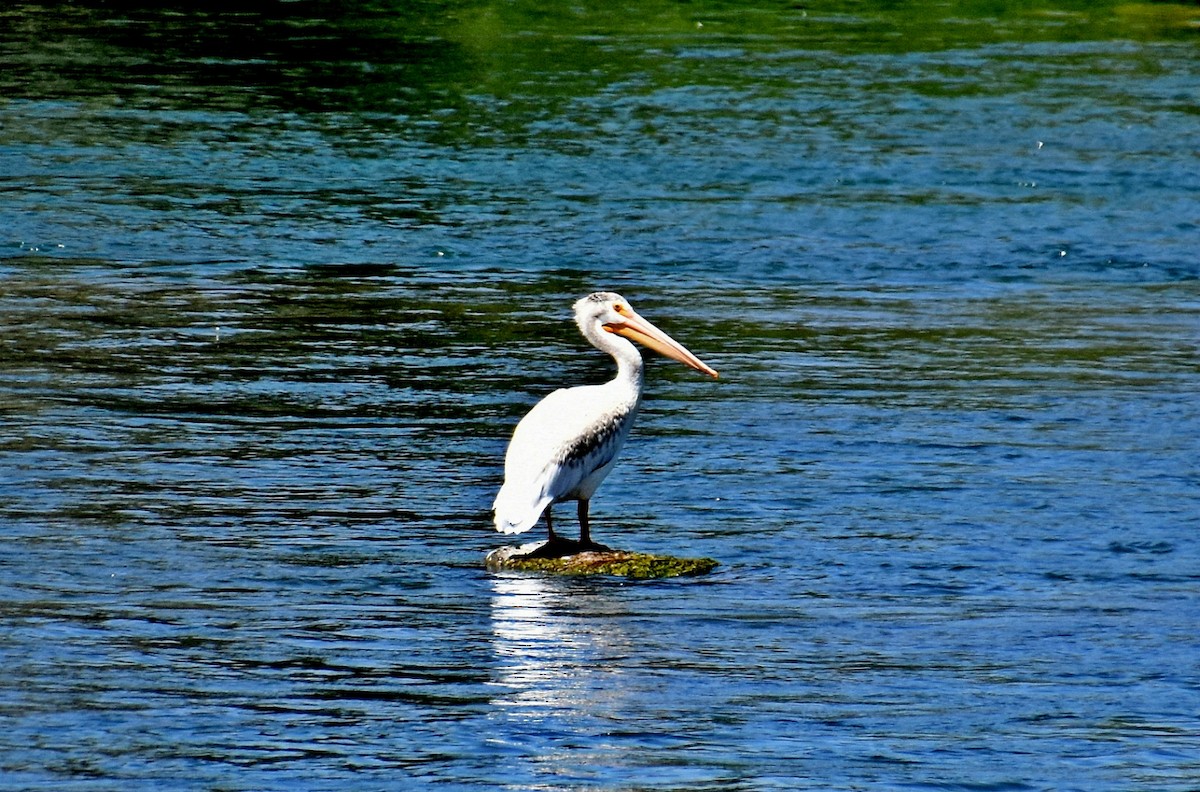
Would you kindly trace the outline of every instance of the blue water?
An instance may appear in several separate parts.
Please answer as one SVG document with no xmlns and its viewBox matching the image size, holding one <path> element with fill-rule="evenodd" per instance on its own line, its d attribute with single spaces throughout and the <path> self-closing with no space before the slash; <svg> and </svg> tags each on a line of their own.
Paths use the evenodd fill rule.
<svg viewBox="0 0 1200 792">
<path fill-rule="evenodd" d="M 307 4 L 232 12 L 32 2 L 0 13 L 0 790 L 196 789 L 732 789 L 1195 790 L 1200 782 L 1200 186 L 1196 8 L 1176 4 L 925 8 L 866 3 L 798 6 L 645 3 L 635 7 L 504 4 Z M 483 555 L 506 542 L 489 524 L 508 432 L 529 406 L 553 388 L 611 376 L 569 321 L 570 302 L 593 289 L 614 289 L 723 374 L 715 383 L 660 357 L 648 360 L 648 402 L 619 465 L 593 501 L 595 538 L 621 547 L 721 560 L 713 575 L 673 581 L 576 580 L 486 573 Z"/>
</svg>

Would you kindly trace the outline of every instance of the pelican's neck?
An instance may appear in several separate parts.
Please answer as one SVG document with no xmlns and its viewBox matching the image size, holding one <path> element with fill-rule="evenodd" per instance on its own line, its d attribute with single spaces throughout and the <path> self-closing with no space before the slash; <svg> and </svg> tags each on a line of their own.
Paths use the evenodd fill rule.
<svg viewBox="0 0 1200 792">
<path fill-rule="evenodd" d="M 619 382 L 626 387 L 640 399 L 644 381 L 644 363 L 641 355 L 633 344 L 624 339 L 618 338 L 628 350 L 622 354 L 611 353 L 617 363 L 617 374 L 613 382 Z"/>
<path fill-rule="evenodd" d="M 610 355 L 617 363 L 617 375 L 608 385 L 626 390 L 634 403 L 640 401 L 644 379 L 644 365 L 641 355 L 635 346 L 626 339 L 603 330 L 597 326 L 585 332 L 585 336 L 594 346 Z"/>
</svg>

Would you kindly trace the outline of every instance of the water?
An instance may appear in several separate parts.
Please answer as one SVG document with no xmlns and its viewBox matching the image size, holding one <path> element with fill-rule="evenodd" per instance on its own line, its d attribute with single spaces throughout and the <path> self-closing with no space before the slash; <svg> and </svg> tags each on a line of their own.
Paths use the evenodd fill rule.
<svg viewBox="0 0 1200 792">
<path fill-rule="evenodd" d="M 1166 4 L 971 4 L 929 9 L 880 4 L 339 4 L 297 3 L 220 11 L 102 3 L 27 3 L 0 11 L 0 423 L 0 789 L 399 789 L 403 788 L 1192 790 L 1200 783 L 1200 405 L 1200 298 L 1196 8 Z M 570 302 L 596 288 L 614 289 L 723 373 L 716 383 L 663 359 L 649 360 L 649 401 L 620 464 L 593 504 L 596 538 L 628 548 L 720 558 L 716 574 L 686 581 L 565 580 L 487 575 L 481 558 L 504 541 L 487 522 L 508 431 L 542 393 L 610 374 L 569 323 Z"/>
</svg>

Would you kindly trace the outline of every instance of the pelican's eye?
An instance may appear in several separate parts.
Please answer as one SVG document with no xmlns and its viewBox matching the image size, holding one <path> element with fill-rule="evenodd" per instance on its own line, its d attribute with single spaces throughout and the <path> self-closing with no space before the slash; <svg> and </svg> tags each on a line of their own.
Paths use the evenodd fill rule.
<svg viewBox="0 0 1200 792">
<path fill-rule="evenodd" d="M 623 304 L 616 304 L 613 309 L 619 314 L 627 317 L 631 315 L 629 308 Z"/>
</svg>

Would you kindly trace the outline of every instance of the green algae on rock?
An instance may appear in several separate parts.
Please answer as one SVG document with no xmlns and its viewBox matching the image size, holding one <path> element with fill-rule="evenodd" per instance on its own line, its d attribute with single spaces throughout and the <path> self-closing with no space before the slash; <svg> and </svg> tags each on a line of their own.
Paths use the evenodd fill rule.
<svg viewBox="0 0 1200 792">
<path fill-rule="evenodd" d="M 522 547 L 504 547 L 491 552 L 486 559 L 487 568 L 492 572 L 511 571 L 566 575 L 603 575 L 644 579 L 702 575 L 710 572 L 720 564 L 712 558 L 682 558 L 618 550 L 587 551 L 559 557 L 539 557 L 531 555 L 530 544 Z"/>
</svg>

